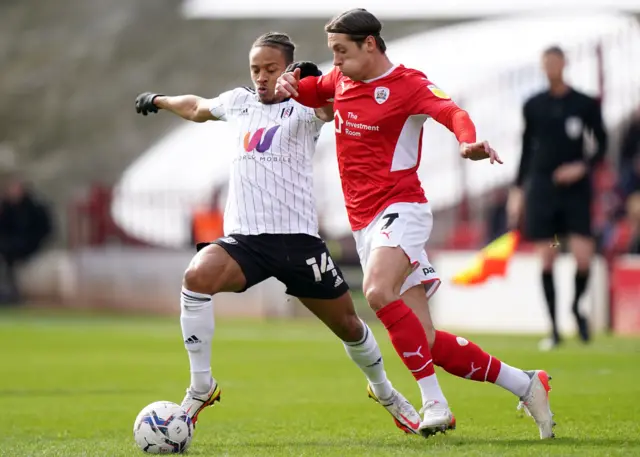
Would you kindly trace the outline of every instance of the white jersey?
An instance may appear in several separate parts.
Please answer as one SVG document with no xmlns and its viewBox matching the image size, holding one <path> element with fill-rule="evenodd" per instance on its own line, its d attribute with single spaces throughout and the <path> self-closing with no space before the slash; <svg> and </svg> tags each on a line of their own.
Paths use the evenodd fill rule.
<svg viewBox="0 0 640 457">
<path fill-rule="evenodd" d="M 217 119 L 233 123 L 237 131 L 236 150 L 221 153 L 234 153 L 231 169 L 228 195 L 224 216 L 224 235 L 236 234 L 255 235 L 264 233 L 277 234 L 307 234 L 318 237 L 318 220 L 314 195 L 312 161 L 320 131 L 324 122 L 317 118 L 313 109 L 305 107 L 293 100 L 271 105 L 261 103 L 253 89 L 243 87 L 225 92 L 210 101 L 210 111 Z"/>
</svg>

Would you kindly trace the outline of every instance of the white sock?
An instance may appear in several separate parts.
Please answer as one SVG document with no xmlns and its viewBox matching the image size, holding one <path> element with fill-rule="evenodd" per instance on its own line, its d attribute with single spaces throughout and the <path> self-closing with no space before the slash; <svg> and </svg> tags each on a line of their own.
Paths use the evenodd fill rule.
<svg viewBox="0 0 640 457">
<path fill-rule="evenodd" d="M 526 393 L 531 382 L 531 378 L 522 370 L 512 367 L 503 362 L 502 362 L 499 374 L 496 380 L 495 384 L 500 386 L 519 397 L 523 397 Z"/>
<path fill-rule="evenodd" d="M 437 401 L 444 405 L 449 405 L 439 385 L 437 377 L 435 374 L 433 374 L 417 381 L 421 392 L 422 400 L 423 405 L 430 401 Z"/>
<path fill-rule="evenodd" d="M 185 348 L 187 349 L 190 362 L 191 380 L 191 389 L 198 393 L 208 392 L 211 386 L 211 344 L 214 333 L 214 317 L 211 295 L 193 292 L 183 287 L 181 295 L 181 314 L 180 319 Z"/>
<path fill-rule="evenodd" d="M 393 387 L 387 378 L 380 349 L 376 340 L 369 327 L 362 321 L 364 334 L 361 340 L 356 342 L 343 342 L 346 351 L 350 357 L 358 366 L 365 375 L 370 384 L 375 395 L 380 399 L 387 399 L 392 396 Z"/>
</svg>

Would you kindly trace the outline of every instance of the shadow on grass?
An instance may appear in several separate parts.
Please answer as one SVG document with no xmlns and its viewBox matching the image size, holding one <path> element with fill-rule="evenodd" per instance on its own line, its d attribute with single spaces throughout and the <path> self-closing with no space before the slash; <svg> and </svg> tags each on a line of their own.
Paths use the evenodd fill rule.
<svg viewBox="0 0 640 457">
<path fill-rule="evenodd" d="M 617 448 L 640 447 L 640 437 L 631 437 L 623 439 L 613 438 L 579 438 L 567 437 L 550 440 L 503 438 L 505 439 L 479 438 L 481 437 L 435 439 L 430 442 L 416 437 L 409 439 L 403 443 L 387 439 L 378 441 L 358 439 L 343 439 L 335 441 L 311 440 L 295 440 L 275 442 L 236 442 L 210 446 L 198 446 L 189 450 L 188 455 L 211 455 L 212 451 L 216 455 L 220 454 L 246 451 L 252 453 L 259 449 L 264 452 L 271 451 L 282 451 L 287 448 L 293 450 L 297 448 L 318 448 L 323 449 L 327 452 L 346 452 L 360 448 L 364 451 L 375 449 L 404 450 L 443 451 L 452 450 L 463 451 L 466 446 L 489 446 L 495 451 L 506 451 L 510 448 L 521 450 L 526 447 L 530 451 L 551 451 L 554 447 L 561 451 L 571 447 L 573 452 L 581 449 L 606 448 L 612 449 Z"/>
</svg>

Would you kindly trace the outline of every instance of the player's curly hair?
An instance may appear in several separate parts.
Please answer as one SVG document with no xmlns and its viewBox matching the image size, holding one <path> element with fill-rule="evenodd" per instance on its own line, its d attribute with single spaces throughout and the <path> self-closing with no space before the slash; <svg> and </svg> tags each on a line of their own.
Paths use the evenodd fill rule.
<svg viewBox="0 0 640 457">
<path fill-rule="evenodd" d="M 294 61 L 295 45 L 287 34 L 279 32 L 269 32 L 262 35 L 255 40 L 252 47 L 261 47 L 265 46 L 278 49 L 284 54 L 285 62 L 288 65 Z"/>
<path fill-rule="evenodd" d="M 360 47 L 368 36 L 374 37 L 377 47 L 382 53 L 386 53 L 386 44 L 380 34 L 382 30 L 382 24 L 373 14 L 362 8 L 355 8 L 342 13 L 334 18 L 325 25 L 325 32 L 330 33 L 338 33 L 348 35 L 350 40 L 356 42 Z"/>
</svg>

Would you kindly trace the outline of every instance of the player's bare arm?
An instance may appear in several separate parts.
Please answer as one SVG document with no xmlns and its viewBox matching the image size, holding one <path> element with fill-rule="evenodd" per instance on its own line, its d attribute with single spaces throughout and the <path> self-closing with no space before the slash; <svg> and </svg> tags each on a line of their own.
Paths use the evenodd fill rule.
<svg viewBox="0 0 640 457">
<path fill-rule="evenodd" d="M 523 185 L 529 173 L 531 153 L 534 140 L 531 119 L 531 99 L 523 106 L 523 120 L 524 128 L 522 136 L 522 149 L 517 173 L 515 181 L 509 192 L 506 206 L 507 216 L 507 226 L 511 229 L 516 229 L 520 226 L 524 209 L 524 194 Z"/>
<path fill-rule="evenodd" d="M 135 104 L 137 113 L 145 115 L 149 113 L 157 113 L 160 108 L 171 112 L 187 120 L 200 123 L 218 119 L 210 112 L 210 100 L 194 95 L 168 96 L 146 92 L 137 96 Z"/>
<path fill-rule="evenodd" d="M 514 185 L 509 191 L 506 207 L 507 217 L 507 225 L 509 229 L 516 229 L 519 227 L 524 207 L 524 192 L 522 188 Z"/>
</svg>

